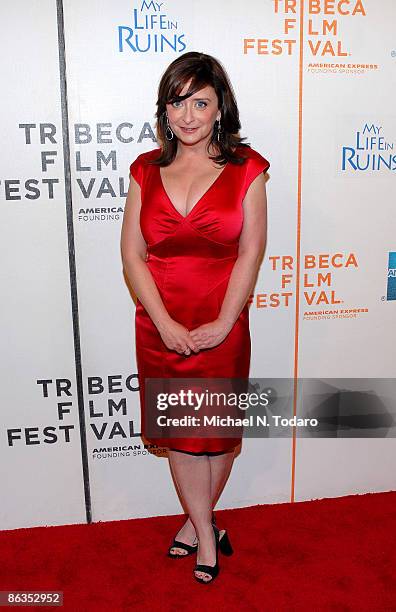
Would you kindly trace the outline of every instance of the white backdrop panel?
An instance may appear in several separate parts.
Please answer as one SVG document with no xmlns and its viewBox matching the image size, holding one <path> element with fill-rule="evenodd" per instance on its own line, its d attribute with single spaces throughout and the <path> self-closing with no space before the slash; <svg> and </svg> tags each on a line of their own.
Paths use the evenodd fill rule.
<svg viewBox="0 0 396 612">
<path fill-rule="evenodd" d="M 53 525 L 84 522 L 86 517 L 82 482 L 80 438 L 76 392 L 64 188 L 56 6 L 53 1 L 30 2 L 20 1 L 1 5 L 1 56 L 13 58 L 1 66 L 1 80 L 3 87 L 1 122 L 2 133 L 0 197 L 2 226 L 0 245 L 2 298 L 0 307 L 2 324 L 1 393 L 2 434 L 0 448 L 2 501 L 0 507 L 0 524 L 3 529 L 49 524 Z M 56 379 L 65 379 L 69 393 L 56 394 Z M 54 141 L 40 139 L 40 126 L 45 125 L 48 134 L 52 131 Z M 53 152 L 46 159 L 54 161 L 42 169 L 41 154 L 48 151 Z M 41 380 L 51 380 L 46 397 Z M 14 191 L 7 194 L 6 182 L 11 180 Z M 46 179 L 56 179 L 51 191 Z M 37 36 L 37 29 L 31 24 L 38 24 L 43 35 Z M 59 409 L 60 402 L 71 403 Z M 31 124 L 31 128 L 22 128 L 21 124 Z M 31 179 L 38 182 L 26 184 Z"/>
<path fill-rule="evenodd" d="M 13 47 L 13 60 L 1 70 L 9 94 L 2 99 L 2 131 L 5 143 L 1 155 L 0 200 L 3 214 L 2 267 L 4 343 L 2 396 L 3 432 L 0 455 L 6 467 L 0 480 L 5 496 L 0 518 L 1 528 L 81 522 L 86 518 L 77 400 L 73 333 L 80 340 L 90 489 L 93 521 L 176 513 L 181 511 L 164 452 L 145 448 L 140 439 L 140 413 L 136 376 L 133 297 L 123 274 L 119 242 L 130 165 L 137 155 L 156 146 L 154 117 L 157 86 L 164 68 L 182 52 L 194 50 L 208 52 L 223 61 L 233 83 L 240 111 L 243 136 L 272 163 L 268 173 L 268 238 L 266 252 L 251 304 L 252 377 L 393 377 L 395 359 L 394 300 L 386 300 L 388 253 L 395 251 L 394 169 L 358 172 L 342 168 L 342 149 L 353 146 L 366 124 L 381 130 L 391 156 L 396 125 L 390 102 L 395 93 L 394 1 L 364 0 L 365 15 L 323 14 L 309 13 L 309 2 L 304 3 L 303 63 L 300 68 L 300 7 L 283 14 L 284 3 L 254 0 L 249 3 L 171 0 L 161 3 L 119 0 L 115 2 L 64 0 L 67 92 L 79 328 L 73 330 L 62 148 L 56 1 L 18 1 L 1 9 L 3 58 Z M 218 508 L 394 489 L 394 439 L 297 439 L 294 457 L 291 438 L 245 440 Z M 358 266 L 304 269 L 304 255 L 334 254 L 353 255 Z M 69 379 L 72 393 L 56 396 L 52 385 L 46 398 L 37 379 Z M 72 425 L 70 443 L 59 437 L 53 445 L 44 440 L 44 426 Z M 20 129 L 22 123 L 55 125 L 55 141 L 40 142 L 38 128 Z M 325 63 L 369 64 L 359 72 L 323 67 Z M 41 196 L 29 200 L 25 180 L 36 177 Z M 40 444 L 25 444 L 26 427 L 37 427 Z M 8 444 L 7 430 L 20 427 L 23 439 Z M 59 419 L 57 402 L 71 401 L 70 413 Z M 322 291 L 326 301 L 309 304 L 304 295 Z M 322 34 L 323 20 L 336 21 L 337 31 Z M 319 272 L 331 273 L 330 285 L 318 286 Z M 320 55 L 326 42 L 342 56 Z M 339 316 L 341 309 L 363 309 L 352 317 Z M 54 162 L 42 168 L 40 156 L 44 150 Z M 48 196 L 47 178 L 55 178 L 53 198 Z M 379 140 L 361 156 L 380 152 Z M 313 55 L 308 41 L 319 42 L 319 55 Z M 301 251 L 299 288 L 297 284 L 297 251 Z M 282 289 L 282 275 L 291 273 L 290 283 Z M 30 24 L 39 22 L 42 36 L 38 37 Z M 293 259 L 292 271 L 284 263 L 285 256 Z M 303 399 L 298 398 L 297 413 L 303 409 Z M 20 189 L 6 195 L 6 186 Z M 393 399 L 387 400 L 386 409 L 391 412 Z M 301 299 L 296 314 L 296 291 Z M 355 2 L 343 7 L 352 11 Z M 288 303 L 283 294 L 292 293 Z"/>
</svg>

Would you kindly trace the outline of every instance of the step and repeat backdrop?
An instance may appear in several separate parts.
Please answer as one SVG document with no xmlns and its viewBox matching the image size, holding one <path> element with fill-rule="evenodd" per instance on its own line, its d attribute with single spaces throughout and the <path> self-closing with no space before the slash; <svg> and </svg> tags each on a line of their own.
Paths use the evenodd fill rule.
<svg viewBox="0 0 396 612">
<path fill-rule="evenodd" d="M 396 82 L 395 4 L 393 0 L 255 0 L 199 1 L 76 0 L 18 0 L 1 4 L 1 149 L 0 153 L 2 377 L 1 386 L 1 529 L 113 520 L 180 513 L 182 509 L 172 483 L 165 449 L 144 444 L 140 437 L 140 412 L 134 338 L 135 304 L 121 262 L 120 238 L 130 165 L 138 154 L 157 147 L 154 116 L 158 82 L 166 66 L 181 53 L 194 50 L 212 54 L 222 62 L 231 77 L 240 111 L 243 137 L 271 163 L 267 179 L 268 235 L 265 257 L 250 302 L 252 346 L 251 376 L 277 393 L 290 415 L 324 415 L 330 425 L 326 436 L 302 435 L 294 427 L 289 435 L 245 439 L 218 507 L 228 508 L 396 489 L 394 414 L 395 391 L 396 241 L 395 220 L 396 118 L 393 101 Z"/>
</svg>

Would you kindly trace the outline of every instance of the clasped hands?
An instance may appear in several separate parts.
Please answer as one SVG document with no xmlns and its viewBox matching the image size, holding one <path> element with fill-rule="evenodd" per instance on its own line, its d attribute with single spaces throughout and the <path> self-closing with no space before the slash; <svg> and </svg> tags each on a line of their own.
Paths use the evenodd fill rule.
<svg viewBox="0 0 396 612">
<path fill-rule="evenodd" d="M 192 352 L 197 353 L 201 350 L 211 348 L 221 343 L 232 329 L 234 324 L 221 318 L 218 318 L 210 322 L 203 324 L 194 329 L 189 330 L 183 325 L 172 319 L 165 323 L 159 331 L 162 339 L 168 349 L 177 351 L 178 353 L 188 355 Z"/>
</svg>

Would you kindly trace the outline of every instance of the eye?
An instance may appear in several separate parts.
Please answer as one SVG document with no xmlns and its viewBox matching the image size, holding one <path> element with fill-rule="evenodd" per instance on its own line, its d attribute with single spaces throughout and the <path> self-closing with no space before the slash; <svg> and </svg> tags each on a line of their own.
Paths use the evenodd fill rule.
<svg viewBox="0 0 396 612">
<path fill-rule="evenodd" d="M 172 106 L 175 108 L 181 108 L 179 107 L 183 104 L 182 103 L 181 101 L 174 101 L 173 103 L 172 101 Z"/>
<path fill-rule="evenodd" d="M 205 108 L 207 107 L 207 103 L 201 100 L 202 101 L 197 101 L 197 107 L 200 108 Z"/>
</svg>

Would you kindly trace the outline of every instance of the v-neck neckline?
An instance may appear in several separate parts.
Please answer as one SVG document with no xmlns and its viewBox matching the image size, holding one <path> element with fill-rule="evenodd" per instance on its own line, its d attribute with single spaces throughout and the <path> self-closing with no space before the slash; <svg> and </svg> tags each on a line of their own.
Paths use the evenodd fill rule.
<svg viewBox="0 0 396 612">
<path fill-rule="evenodd" d="M 204 199 L 207 194 L 212 190 L 219 180 L 223 175 L 229 165 L 227 161 L 222 170 L 216 177 L 214 180 L 186 215 L 184 215 L 176 208 L 168 194 L 165 188 L 162 178 L 161 172 L 161 168 L 159 165 L 158 168 L 159 179 L 161 186 L 162 190 L 166 197 L 172 209 L 184 220 L 190 217 L 197 207 Z"/>
</svg>

